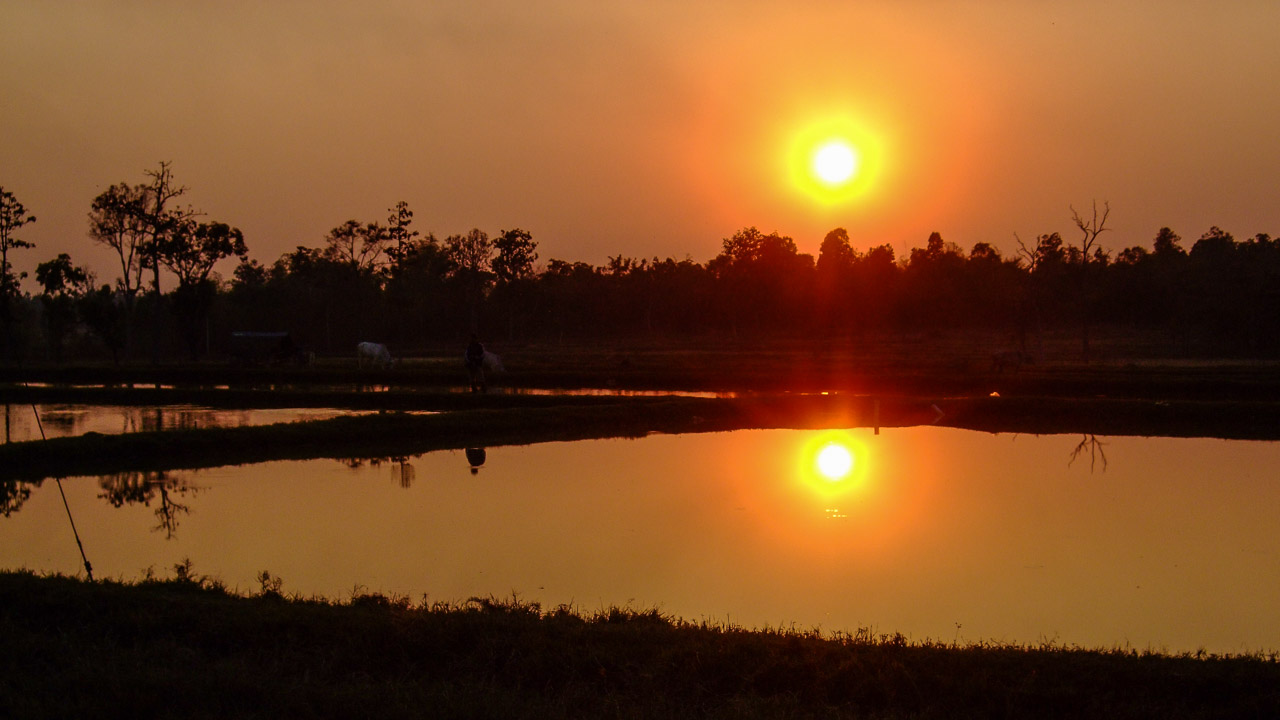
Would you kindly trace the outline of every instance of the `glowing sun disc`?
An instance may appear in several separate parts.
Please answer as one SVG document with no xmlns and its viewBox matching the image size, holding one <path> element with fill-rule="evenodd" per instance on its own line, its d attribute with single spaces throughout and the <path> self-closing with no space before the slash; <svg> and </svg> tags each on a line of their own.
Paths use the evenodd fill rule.
<svg viewBox="0 0 1280 720">
<path fill-rule="evenodd" d="M 826 183 L 832 185 L 844 183 L 854 176 L 857 168 L 857 157 L 853 149 L 846 143 L 842 141 L 831 141 L 818 148 L 813 157 L 813 171 L 817 177 Z"/>
<path fill-rule="evenodd" d="M 838 480 L 848 475 L 853 468 L 854 458 L 848 448 L 837 443 L 829 443 L 819 451 L 816 460 L 817 470 L 824 476 L 830 480 Z"/>
</svg>

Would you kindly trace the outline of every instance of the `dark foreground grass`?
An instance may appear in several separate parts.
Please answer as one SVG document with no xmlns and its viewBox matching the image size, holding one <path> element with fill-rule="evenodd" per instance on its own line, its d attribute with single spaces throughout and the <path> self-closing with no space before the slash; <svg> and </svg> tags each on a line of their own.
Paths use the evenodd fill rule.
<svg viewBox="0 0 1280 720">
<path fill-rule="evenodd" d="M 127 584 L 0 572 L 0 718 L 170 717 L 407 718 L 835 718 L 1263 718 L 1280 716 L 1280 665 L 1274 657 L 1171 656 L 1141 651 L 912 643 L 899 636 L 829 635 L 800 631 L 755 631 L 685 622 L 651 610 L 612 609 L 585 614 L 562 608 L 546 611 L 534 604 L 476 599 L 459 605 L 416 605 L 405 599 L 359 594 L 344 602 L 290 599 L 273 592 L 269 575 L 260 594 L 244 597 L 182 571 L 178 579 Z"/>
</svg>

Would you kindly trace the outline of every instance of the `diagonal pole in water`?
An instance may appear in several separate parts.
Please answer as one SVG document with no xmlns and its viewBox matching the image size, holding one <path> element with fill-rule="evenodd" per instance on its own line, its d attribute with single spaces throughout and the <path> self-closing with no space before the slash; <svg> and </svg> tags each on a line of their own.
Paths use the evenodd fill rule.
<svg viewBox="0 0 1280 720">
<path fill-rule="evenodd" d="M 78 534 L 60 478 L 55 477 L 73 532 L 78 547 L 80 551 L 89 582 L 93 582 L 92 568 L 90 563 L 87 559 L 83 546 Z M 33 402 L 32 407 L 42 439 L 43 440 L 47 439 L 35 404 Z"/>
</svg>

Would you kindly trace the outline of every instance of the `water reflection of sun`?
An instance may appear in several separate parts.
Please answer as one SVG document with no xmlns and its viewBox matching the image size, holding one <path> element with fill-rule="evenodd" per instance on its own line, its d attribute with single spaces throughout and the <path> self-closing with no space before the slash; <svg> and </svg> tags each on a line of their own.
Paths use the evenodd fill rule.
<svg viewBox="0 0 1280 720">
<path fill-rule="evenodd" d="M 854 466 L 854 457 L 849 448 L 842 444 L 833 441 L 826 444 L 817 454 L 815 461 L 815 465 L 818 472 L 829 480 L 834 482 L 842 480 L 850 473 Z"/>
<path fill-rule="evenodd" d="M 826 497 L 842 495 L 860 488 L 866 473 L 865 448 L 847 433 L 839 431 L 827 431 L 815 435 L 806 442 L 801 453 L 799 474 L 804 483 Z"/>
</svg>

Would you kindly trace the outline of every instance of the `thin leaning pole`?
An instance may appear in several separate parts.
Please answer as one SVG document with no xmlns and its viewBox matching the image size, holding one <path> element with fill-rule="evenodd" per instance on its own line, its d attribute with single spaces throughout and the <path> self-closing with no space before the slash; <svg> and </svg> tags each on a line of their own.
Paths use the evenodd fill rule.
<svg viewBox="0 0 1280 720">
<path fill-rule="evenodd" d="M 81 555 L 88 579 L 91 583 L 93 580 L 92 567 L 88 560 L 85 552 L 71 513 L 60 478 L 55 477 L 74 536 Z M 45 435 L 38 411 L 38 410 L 33 402 L 32 407 L 42 439 L 43 440 L 47 439 Z"/>
</svg>

